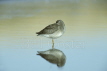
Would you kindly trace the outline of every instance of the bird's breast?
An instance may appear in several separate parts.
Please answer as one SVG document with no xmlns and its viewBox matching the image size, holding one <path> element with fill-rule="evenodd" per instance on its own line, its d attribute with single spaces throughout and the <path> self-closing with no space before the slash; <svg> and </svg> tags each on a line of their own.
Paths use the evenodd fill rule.
<svg viewBox="0 0 107 71">
<path fill-rule="evenodd" d="M 54 33 L 50 35 L 49 34 L 50 38 L 53 38 L 54 39 L 59 37 L 62 36 L 63 32 L 62 32 L 58 30 L 59 31 L 57 31 Z"/>
</svg>

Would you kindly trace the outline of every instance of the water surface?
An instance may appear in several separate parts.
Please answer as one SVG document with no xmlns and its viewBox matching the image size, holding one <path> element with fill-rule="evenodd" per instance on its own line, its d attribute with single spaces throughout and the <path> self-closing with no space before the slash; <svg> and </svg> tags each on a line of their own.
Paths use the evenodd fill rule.
<svg viewBox="0 0 107 71">
<path fill-rule="evenodd" d="M 21 1 L 0 1 L 0 71 L 41 71 L 45 70 L 56 71 L 105 71 L 107 70 L 107 51 L 106 53 L 107 47 L 107 43 L 106 45 L 107 39 L 107 19 L 106 21 L 107 15 L 107 10 L 106 5 L 107 1 L 101 0 L 86 0 L 88 1 L 82 0 L 69 0 L 63 1 L 59 0 L 59 1 L 54 0 L 48 1 L 50 0 L 43 0 L 39 1 L 35 0 L 28 1 L 30 0 L 24 1 L 25 0 Z M 56 48 L 64 52 L 67 58 L 67 61 L 65 65 L 62 69 L 60 69 L 55 65 L 51 64 L 40 57 L 36 55 L 38 50 L 39 51 L 51 49 L 52 46 L 51 39 L 50 39 L 43 37 L 37 37 L 35 33 L 36 32 L 40 31 L 42 29 L 47 25 L 54 23 L 54 22 L 59 19 L 60 19 L 64 21 L 66 26 L 66 30 L 65 34 L 61 37 L 57 39 L 55 39 L 55 48 Z"/>
</svg>

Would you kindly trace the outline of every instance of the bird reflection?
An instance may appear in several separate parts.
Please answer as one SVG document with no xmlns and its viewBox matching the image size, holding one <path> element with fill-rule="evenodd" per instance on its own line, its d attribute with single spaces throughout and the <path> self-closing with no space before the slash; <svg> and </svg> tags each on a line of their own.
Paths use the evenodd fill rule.
<svg viewBox="0 0 107 71">
<path fill-rule="evenodd" d="M 64 53 L 60 50 L 56 49 L 48 49 L 50 50 L 42 51 L 36 51 L 39 53 L 36 55 L 39 55 L 46 60 L 51 63 L 55 64 L 59 67 L 63 67 L 64 66 L 66 61 L 66 57 Z"/>
</svg>

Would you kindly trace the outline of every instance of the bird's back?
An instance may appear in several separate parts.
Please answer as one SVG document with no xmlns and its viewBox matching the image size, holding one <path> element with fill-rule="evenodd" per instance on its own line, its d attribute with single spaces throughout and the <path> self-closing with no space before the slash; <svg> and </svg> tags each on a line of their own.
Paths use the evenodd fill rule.
<svg viewBox="0 0 107 71">
<path fill-rule="evenodd" d="M 58 30 L 58 25 L 55 23 L 47 26 L 39 32 L 35 33 L 39 35 L 44 34 L 52 34 L 56 31 Z"/>
</svg>

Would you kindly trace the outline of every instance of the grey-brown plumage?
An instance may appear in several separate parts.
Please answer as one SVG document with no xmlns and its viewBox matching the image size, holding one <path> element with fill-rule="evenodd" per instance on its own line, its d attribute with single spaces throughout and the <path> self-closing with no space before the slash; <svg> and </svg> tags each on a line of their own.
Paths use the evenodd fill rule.
<svg viewBox="0 0 107 71">
<path fill-rule="evenodd" d="M 58 26 L 56 23 L 49 25 L 39 32 L 35 33 L 39 35 L 44 34 L 52 34 L 56 31 L 58 30 Z"/>
<path fill-rule="evenodd" d="M 56 23 L 48 25 L 48 26 L 43 29 L 39 32 L 35 33 L 39 35 L 36 36 L 42 36 L 47 37 L 52 39 L 52 40 L 53 46 L 54 48 L 54 40 L 53 39 L 55 39 L 62 36 L 64 32 L 65 28 L 65 25 L 63 21 L 61 20 L 57 20 Z"/>
<path fill-rule="evenodd" d="M 39 35 L 37 36 L 41 35 L 47 37 L 52 38 L 52 39 L 60 37 L 64 32 L 64 28 L 65 26 L 63 21 L 61 20 L 57 20 L 56 23 L 52 24 L 51 24 L 47 26 L 39 32 L 35 33 Z"/>
</svg>

